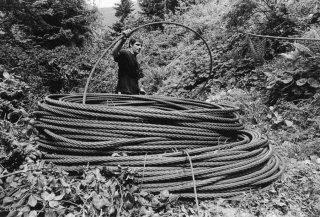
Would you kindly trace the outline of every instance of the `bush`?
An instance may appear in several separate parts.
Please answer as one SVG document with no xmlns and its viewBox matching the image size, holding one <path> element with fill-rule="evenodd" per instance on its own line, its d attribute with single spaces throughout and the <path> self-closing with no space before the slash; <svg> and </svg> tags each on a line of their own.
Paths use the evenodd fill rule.
<svg viewBox="0 0 320 217">
<path fill-rule="evenodd" d="M 3 74 L 3 78 L 0 84 L 0 117 L 2 120 L 6 120 L 12 123 L 14 123 L 18 121 L 20 117 L 22 109 L 28 107 L 28 99 L 30 92 L 30 87 L 26 83 L 21 81 L 13 75 L 11 75 L 2 67 L 1 73 Z"/>
</svg>

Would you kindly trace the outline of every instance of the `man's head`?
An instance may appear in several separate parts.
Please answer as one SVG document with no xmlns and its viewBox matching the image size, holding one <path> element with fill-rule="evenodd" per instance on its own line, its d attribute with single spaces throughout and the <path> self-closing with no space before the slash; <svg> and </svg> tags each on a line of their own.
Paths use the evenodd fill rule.
<svg viewBox="0 0 320 217">
<path fill-rule="evenodd" d="M 129 48 L 131 49 L 134 54 L 136 54 L 140 53 L 142 46 L 142 40 L 134 37 L 130 37 L 129 42 Z"/>
</svg>

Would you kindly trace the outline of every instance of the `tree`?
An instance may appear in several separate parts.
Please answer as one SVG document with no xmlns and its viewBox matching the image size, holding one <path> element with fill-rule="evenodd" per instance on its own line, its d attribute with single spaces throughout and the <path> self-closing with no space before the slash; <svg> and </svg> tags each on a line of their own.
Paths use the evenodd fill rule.
<svg viewBox="0 0 320 217">
<path fill-rule="evenodd" d="M 209 0 L 139 0 L 138 2 L 140 7 L 142 11 L 141 14 L 143 14 L 149 17 L 156 16 L 164 19 L 164 15 L 170 13 L 168 12 L 172 12 L 173 14 L 182 7 L 186 8 L 190 8 L 194 5 L 206 3 Z"/>
<path fill-rule="evenodd" d="M 116 11 L 115 16 L 121 19 L 118 19 L 120 20 L 116 22 L 110 27 L 116 32 L 122 32 L 124 26 L 124 22 L 125 18 L 127 18 L 130 13 L 134 11 L 133 7 L 134 5 L 132 1 L 130 0 L 121 0 L 121 3 L 116 3 L 114 8 Z"/>
<path fill-rule="evenodd" d="M 89 7 L 85 0 L 70 0 L 66 1 L 60 0 L 0 0 L 0 65 L 2 65 L 7 69 L 9 74 L 17 75 L 23 81 L 30 85 L 30 97 L 48 92 L 55 93 L 68 92 L 75 88 L 83 85 L 83 79 L 91 68 L 95 57 L 87 54 L 88 50 L 95 46 L 85 46 L 90 43 L 89 39 L 93 38 L 92 30 L 98 17 L 97 8 Z"/>
<path fill-rule="evenodd" d="M 120 18 L 120 22 L 124 22 L 123 21 L 130 13 L 134 11 L 133 7 L 134 5 L 132 1 L 130 0 L 121 0 L 121 3 L 116 3 L 114 8 L 116 11 L 115 16 L 119 18 Z"/>
<path fill-rule="evenodd" d="M 0 27 L 5 33 L 6 38 L 9 38 L 21 42 L 30 42 L 49 48 L 53 48 L 61 45 L 70 46 L 83 46 L 84 40 L 91 34 L 91 25 L 97 18 L 97 9 L 93 8 L 89 9 L 85 0 L 71 0 L 67 1 L 59 0 L 45 0 L 41 1 L 33 0 L 0 0 L 0 12 L 1 14 Z"/>
<path fill-rule="evenodd" d="M 175 9 L 178 5 L 178 0 L 139 0 L 138 2 L 140 7 L 142 11 L 141 13 L 149 17 L 156 16 L 163 18 L 165 14 L 166 14 L 170 11 L 174 13 Z"/>
<path fill-rule="evenodd" d="M 124 27 L 124 23 L 119 21 L 118 21 L 114 23 L 113 23 L 111 27 L 115 32 L 120 33 L 122 32 Z"/>
</svg>

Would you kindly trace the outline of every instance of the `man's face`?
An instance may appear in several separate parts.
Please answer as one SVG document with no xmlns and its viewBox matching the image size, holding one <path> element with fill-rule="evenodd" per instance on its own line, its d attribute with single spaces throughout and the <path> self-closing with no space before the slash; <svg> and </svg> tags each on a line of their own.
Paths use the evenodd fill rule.
<svg viewBox="0 0 320 217">
<path fill-rule="evenodd" d="M 135 42 L 132 46 L 132 50 L 134 53 L 135 54 L 139 54 L 141 51 L 142 47 L 142 43 L 140 42 Z"/>
</svg>

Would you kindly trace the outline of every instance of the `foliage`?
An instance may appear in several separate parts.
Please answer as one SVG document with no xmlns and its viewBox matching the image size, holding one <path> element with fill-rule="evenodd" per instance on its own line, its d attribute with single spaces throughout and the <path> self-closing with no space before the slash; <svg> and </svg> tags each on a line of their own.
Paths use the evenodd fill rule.
<svg viewBox="0 0 320 217">
<path fill-rule="evenodd" d="M 294 14 L 292 15 L 298 17 L 297 21 L 300 26 L 308 26 L 308 24 L 314 24 L 319 23 L 318 17 L 320 12 L 319 3 L 317 0 L 306 0 L 302 2 L 296 0 L 287 3 L 287 6 L 290 14 Z"/>
<path fill-rule="evenodd" d="M 30 87 L 28 86 L 13 75 L 10 75 L 7 71 L 3 71 L 3 80 L 0 84 L 1 89 L 0 104 L 1 108 L 0 113 L 1 118 L 0 125 L 0 143 L 2 146 L 2 151 L 5 156 L 0 161 L 2 166 L 6 168 L 8 171 L 12 171 L 19 168 L 19 167 L 24 161 L 38 158 L 42 155 L 36 148 L 34 137 L 31 135 L 36 134 L 36 130 L 33 128 L 34 122 L 24 108 L 30 107 L 28 101 L 32 98 L 28 95 L 32 95 L 29 91 Z M 28 142 L 29 138 L 32 139 Z"/>
<path fill-rule="evenodd" d="M 120 18 L 120 20 L 114 23 L 113 23 L 111 27 L 114 31 L 119 33 L 123 31 L 124 25 L 123 23 L 124 21 L 133 10 L 134 12 L 133 5 L 134 5 L 132 1 L 130 0 L 121 0 L 121 3 L 116 3 L 114 8 L 116 11 L 115 16 L 119 18 Z"/>
<path fill-rule="evenodd" d="M 195 7 L 195 8 L 200 5 L 204 5 L 214 1 L 206 0 L 178 0 L 178 4 L 175 7 L 175 13 L 179 12 L 179 14 L 183 14 L 189 11 Z M 217 3 L 219 2 L 218 0 Z"/>
<path fill-rule="evenodd" d="M 315 145 L 319 142 L 319 95 L 315 95 L 312 99 L 305 100 L 295 104 L 281 100 L 276 105 L 269 107 L 263 103 L 262 92 L 253 89 L 249 92 L 239 89 L 221 90 L 218 86 L 215 91 L 208 97 L 207 102 L 216 103 L 228 104 L 236 106 L 240 108 L 240 114 L 247 128 L 253 128 L 262 132 L 269 140 L 279 154 L 283 157 L 286 164 L 286 170 L 283 178 L 270 187 L 257 192 L 246 193 L 243 197 L 234 198 L 228 201 L 227 205 L 246 210 L 254 216 L 319 216 L 319 170 L 320 172 L 319 146 Z"/>
<path fill-rule="evenodd" d="M 111 56 L 111 54 L 109 54 L 104 60 L 95 71 L 90 81 L 90 86 L 89 84 L 88 92 L 97 92 L 108 93 L 112 93 L 115 91 L 117 83 L 117 66 L 113 60 Z M 98 58 L 98 53 L 97 56 Z"/>
<path fill-rule="evenodd" d="M 297 33 L 296 29 L 297 25 L 293 17 L 288 11 L 287 5 L 281 1 L 277 2 L 260 0 L 262 1 L 240 0 L 233 5 L 233 9 L 228 12 L 224 17 L 226 21 L 226 28 L 236 28 L 242 30 L 254 30 L 261 34 L 264 34 L 278 36 L 285 36 L 292 35 Z"/>
<path fill-rule="evenodd" d="M 317 42 L 301 41 L 293 43 L 286 41 L 281 41 L 274 39 L 256 38 L 247 36 L 246 39 L 240 38 L 236 43 L 240 45 L 233 49 L 234 54 L 233 58 L 239 65 L 239 59 L 241 63 L 246 59 L 237 57 L 253 58 L 255 64 L 246 68 L 251 72 L 248 80 L 241 78 L 242 81 L 248 81 L 253 79 L 252 72 L 258 72 L 259 77 L 258 81 L 263 81 L 260 79 L 267 79 L 266 85 L 260 82 L 254 82 L 263 89 L 267 88 L 266 93 L 268 97 L 267 103 L 272 106 L 279 98 L 283 97 L 288 100 L 293 100 L 310 97 L 319 91 L 319 84 L 318 76 L 314 74 L 318 66 L 318 55 Z M 309 22 L 312 14 L 317 12 L 315 1 L 310 1 L 308 5 L 295 1 L 288 3 L 281 1 L 274 3 L 271 1 L 253 1 L 241 0 L 236 3 L 233 9 L 228 12 L 225 16 L 228 28 L 235 28 L 241 31 L 252 31 L 259 34 L 266 35 L 300 37 L 296 34 L 300 34 L 303 38 L 320 38 L 318 32 L 318 27 L 312 26 Z M 271 61 L 269 60 L 276 59 L 255 70 L 255 65 L 261 64 L 266 60 Z M 285 60 L 277 58 L 280 55 Z M 231 74 L 231 80 L 235 79 Z"/>
<path fill-rule="evenodd" d="M 158 94 L 166 94 L 178 96 L 190 96 L 193 89 L 198 89 L 199 85 L 205 82 L 210 74 L 209 59 L 207 48 L 195 34 L 184 28 L 165 25 L 160 31 L 149 31 L 148 34 L 144 34 L 145 42 L 144 52 L 142 53 L 143 59 L 143 64 L 150 66 L 149 68 L 144 69 L 145 74 L 154 74 L 146 72 L 153 67 L 160 67 L 164 70 L 163 75 L 166 79 L 161 83 L 162 87 L 158 88 Z M 211 25 L 212 19 L 211 14 L 215 14 L 218 18 L 219 8 L 215 8 L 213 4 L 212 6 L 196 5 L 195 10 L 191 10 L 186 14 L 173 15 L 169 21 L 181 23 L 197 31 L 201 35 L 202 33 L 205 39 L 209 39 L 209 45 L 211 48 L 216 44 L 221 44 L 221 36 L 217 27 Z M 213 58 L 217 57 L 223 52 L 217 53 L 214 49 L 212 52 L 214 56 Z M 218 58 L 217 58 L 217 62 L 224 61 Z M 153 37 L 146 37 L 152 33 Z M 221 46 L 221 48 L 225 48 L 227 46 Z M 198 17 L 204 17 L 201 19 Z"/>
<path fill-rule="evenodd" d="M 147 94 L 151 94 L 156 93 L 159 89 L 159 87 L 163 86 L 163 80 L 165 80 L 167 72 L 166 73 L 166 68 L 162 67 L 156 67 L 158 68 L 152 67 L 148 68 L 144 70 L 144 77 L 141 82 L 141 84 Z"/>
<path fill-rule="evenodd" d="M 261 34 L 265 34 L 278 36 L 282 36 L 286 37 L 291 35 L 295 35 L 297 32 L 296 28 L 297 26 L 293 17 L 292 17 L 288 14 L 288 10 L 285 4 L 271 5 L 266 4 L 266 6 L 269 10 L 268 9 L 267 13 L 270 13 L 266 15 L 266 21 L 262 23 L 260 22 L 257 24 L 261 26 L 258 29 Z"/>
<path fill-rule="evenodd" d="M 121 0 L 121 3 L 116 3 L 114 8 L 116 11 L 115 16 L 121 19 L 119 20 L 122 21 L 133 11 L 134 11 L 133 7 L 134 5 L 132 1 L 130 0 Z"/>
<path fill-rule="evenodd" d="M 19 1 L 15 0 L 10 2 L 3 0 L 0 3 L 0 11 L 3 12 L 1 26 L 5 34 L 4 37 L 22 43 L 34 43 L 47 48 L 53 48 L 61 45 L 70 46 L 83 46 L 86 38 L 90 35 L 92 29 L 91 25 L 97 18 L 96 9 L 88 9 L 84 0 L 61 1 L 52 0 L 40 1 L 33 0 L 29 1 Z"/>
<path fill-rule="evenodd" d="M 244 32 L 252 32 L 258 34 L 286 37 L 290 36 L 292 37 L 303 34 L 311 26 L 307 17 L 309 14 L 306 15 L 307 11 L 311 12 L 311 8 L 315 6 L 315 2 L 308 2 L 311 4 L 304 8 L 305 14 L 301 13 L 301 3 L 292 0 L 290 4 L 283 1 L 278 1 L 275 3 L 272 1 L 260 1 L 242 0 L 237 2 L 229 12 L 224 16 L 224 20 L 226 20 L 226 27 L 233 30 Z M 279 53 L 287 52 L 291 48 L 287 44 L 275 39 L 276 40 L 266 40 L 263 51 L 262 57 L 268 60 L 272 59 Z M 257 38 L 258 42 L 266 39 Z M 250 50 L 254 53 L 254 48 Z"/>
<path fill-rule="evenodd" d="M 260 96 L 257 91 L 252 88 L 250 92 L 244 90 L 239 88 L 234 88 L 226 90 L 218 86 L 211 89 L 211 94 L 207 98 L 206 102 L 212 103 L 232 105 L 239 108 L 241 112 L 239 112 L 242 117 L 244 124 L 247 124 L 248 127 L 253 124 L 253 125 L 257 125 L 261 123 L 269 122 L 271 120 L 268 119 L 266 114 L 270 113 L 270 112 L 267 106 L 263 104 L 263 102 Z"/>
<path fill-rule="evenodd" d="M 4 62 L 8 68 L 8 73 L 19 75 L 21 79 L 29 84 L 31 93 L 36 96 L 42 97 L 42 95 L 50 93 L 81 92 L 85 84 L 85 80 L 93 66 L 101 53 L 96 53 L 100 50 L 90 49 L 69 48 L 62 46 L 52 50 L 48 50 L 41 48 L 36 48 L 25 50 L 20 47 L 12 46 L 9 44 L 5 44 L 0 49 L 2 51 L 0 55 L 5 58 L 9 56 L 11 57 L 8 61 Z M 95 73 L 105 73 L 105 69 L 108 59 L 105 59 L 97 68 Z"/>
<path fill-rule="evenodd" d="M 166 1 L 160 0 L 139 0 L 138 2 L 140 7 L 142 11 L 141 13 L 149 17 L 156 16 L 163 18 L 165 17 L 163 16 L 169 12 L 167 11 L 174 11 L 178 3 L 177 0 L 164 0 Z"/>
<path fill-rule="evenodd" d="M 225 15 L 224 19 L 227 19 L 226 27 L 229 28 L 243 28 L 246 26 L 247 22 L 252 16 L 254 14 L 254 10 L 258 7 L 258 5 L 255 1 L 247 0 L 241 0 L 234 4 L 233 6 L 233 10 L 231 10 Z"/>
<path fill-rule="evenodd" d="M 149 216 L 161 212 L 165 213 L 178 198 L 170 193 L 166 190 L 155 196 L 141 190 L 134 177 L 135 172 L 128 168 L 124 168 L 120 167 L 116 170 L 110 170 L 105 167 L 100 169 L 98 168 L 85 169 L 74 179 L 61 169 L 46 165 L 42 162 L 38 162 L 34 164 L 24 164 L 22 170 L 11 173 L 2 172 L 2 182 L 0 187 L 2 191 L 1 198 L 1 209 L 6 210 L 9 216 L 20 216 L 24 215 L 35 216 L 45 213 L 45 215 L 57 216 L 61 215 L 70 216 L 100 216 L 104 215 L 111 216 L 133 216 L 138 215 Z"/>
<path fill-rule="evenodd" d="M 320 64 L 320 60 L 319 55 L 315 55 L 311 56 L 307 54 L 300 51 L 296 48 L 295 51 L 290 52 L 283 55 L 285 59 L 278 59 L 274 61 L 271 66 L 266 65 L 260 69 L 267 77 L 267 86 L 268 94 L 269 98 L 267 104 L 272 105 L 281 97 L 291 101 L 305 98 L 309 98 L 319 92 L 320 84 L 320 79 L 318 73 Z M 306 48 L 298 43 L 294 43 L 294 45 Z M 276 67 L 276 70 L 273 68 Z M 292 55 L 296 54 L 296 56 Z"/>
<path fill-rule="evenodd" d="M 212 94 L 208 96 L 207 102 L 214 103 L 221 103 L 235 106 L 240 108 L 240 114 L 247 128 L 259 129 L 261 133 L 267 136 L 270 141 L 283 156 L 290 158 L 294 158 L 300 161 L 312 158 L 317 158 L 320 152 L 320 148 L 316 145 L 319 141 L 319 125 L 320 121 L 319 100 L 319 94 L 317 94 L 311 98 L 306 100 L 302 100 L 295 104 L 280 99 L 275 106 L 267 106 L 264 102 L 265 100 L 262 92 L 255 89 L 251 88 L 250 92 L 235 88 L 234 89 L 224 90 L 219 87 L 214 88 L 212 88 Z"/>
<path fill-rule="evenodd" d="M 23 106 L 28 109 L 32 108 L 35 102 L 48 93 L 79 92 L 84 85 L 84 80 L 93 66 L 97 57 L 96 51 L 101 49 L 97 47 L 92 48 L 90 43 L 98 41 L 96 40 L 89 41 L 89 36 L 94 28 L 93 24 L 97 18 L 96 8 L 88 9 L 85 1 L 79 0 L 65 2 L 55 1 L 47 0 L 49 1 L 1 1 L 1 31 L 0 64 L 2 64 L 10 75 L 18 76 L 21 82 L 26 82 L 30 92 L 22 90 L 20 94 L 23 92 L 29 99 L 22 102 L 30 101 Z M 97 67 L 98 72 L 104 69 Z M 103 42 L 104 46 L 107 42 Z"/>
<path fill-rule="evenodd" d="M 27 107 L 27 102 L 26 100 L 29 93 L 30 88 L 26 83 L 22 82 L 12 74 L 10 75 L 7 71 L 7 70 L 2 67 L 3 71 L 2 70 L 3 76 L 3 81 L 0 82 L 0 106 L 1 104 L 0 111 L 0 117 L 11 122 L 16 122 L 19 118 L 19 114 L 22 113 L 18 110 Z"/>
<path fill-rule="evenodd" d="M 189 10 L 193 6 L 206 3 L 209 1 L 207 0 L 183 0 L 185 1 L 179 0 L 139 0 L 138 2 L 140 7 L 142 11 L 141 14 L 146 16 L 150 18 L 155 17 L 153 16 L 163 19 L 167 16 L 173 14 L 180 13 L 184 13 Z"/>
<path fill-rule="evenodd" d="M 26 120 L 20 121 L 21 126 L 15 126 L 18 124 L 13 124 L 7 121 L 0 121 L 1 130 L 0 134 L 2 138 L 0 140 L 2 144 L 3 152 L 6 156 L 0 160 L 2 166 L 7 171 L 11 172 L 20 168 L 23 163 L 28 162 L 32 162 L 39 158 L 43 155 L 37 148 L 36 142 L 32 134 L 35 133 L 35 129 L 33 127 L 34 120 L 31 121 L 24 118 Z"/>
<path fill-rule="evenodd" d="M 313 163 L 308 165 L 308 161 L 297 162 L 297 161 L 293 159 L 287 163 L 287 172 L 281 180 L 274 183 L 272 187 L 264 191 L 259 192 L 255 194 L 248 194 L 244 197 L 238 205 L 242 208 L 248 209 L 255 216 L 260 216 L 273 210 L 274 215 L 302 216 L 304 212 L 308 216 L 319 216 L 320 212 L 319 206 L 320 204 L 319 192 L 320 194 L 319 170 L 319 166 Z"/>
<path fill-rule="evenodd" d="M 118 21 L 114 23 L 113 23 L 111 27 L 112 29 L 113 30 L 118 33 L 120 33 L 124 30 L 124 26 L 122 22 Z"/>
<path fill-rule="evenodd" d="M 287 130 L 287 135 L 283 135 L 285 141 L 289 141 L 295 143 L 302 142 L 309 143 L 312 141 L 316 141 L 319 136 L 318 130 L 319 128 L 319 109 L 319 93 L 310 99 L 302 100 L 295 104 L 283 101 L 277 105 L 270 107 L 271 114 L 268 114 L 267 117 L 272 121 L 270 124 L 270 128 L 275 130 L 279 130 L 283 129 Z M 299 160 L 305 159 L 311 155 L 316 154 L 320 151 L 315 148 L 309 156 L 305 154 L 300 151 L 298 152 Z"/>
</svg>

